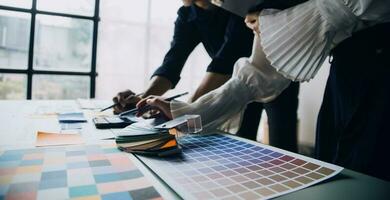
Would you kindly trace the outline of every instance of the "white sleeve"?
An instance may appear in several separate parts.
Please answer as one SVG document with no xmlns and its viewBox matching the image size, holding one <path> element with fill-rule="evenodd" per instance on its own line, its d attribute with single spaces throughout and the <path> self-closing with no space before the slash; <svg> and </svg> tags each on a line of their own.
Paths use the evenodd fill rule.
<svg viewBox="0 0 390 200">
<path fill-rule="evenodd" d="M 181 116 L 185 114 L 197 114 L 201 115 L 203 127 L 208 130 L 220 128 L 226 121 L 240 112 L 245 108 L 247 104 L 254 101 L 263 102 L 268 102 L 274 99 L 286 88 L 287 88 L 291 81 L 285 78 L 269 65 L 265 58 L 256 36 L 251 58 L 241 58 L 235 63 L 233 75 L 231 79 L 219 88 L 208 93 L 199 98 L 198 100 L 190 104 L 182 102 L 172 101 L 170 105 L 173 118 Z"/>
<path fill-rule="evenodd" d="M 285 77 L 295 81 L 310 81 L 316 74 L 329 54 L 332 48 L 356 32 L 374 25 L 390 21 L 390 0 L 311 0 L 306 2 L 282 11 L 268 10 L 263 10 L 259 16 L 261 43 L 267 59 L 276 70 Z"/>
<path fill-rule="evenodd" d="M 343 40 L 352 35 L 352 33 L 368 28 L 377 24 L 388 22 L 390 21 L 390 0 L 335 0 L 331 1 L 325 0 L 318 0 L 317 4 L 322 15 L 328 22 L 332 28 L 335 33 L 334 44 L 338 44 Z"/>
<path fill-rule="evenodd" d="M 351 9 L 351 10 L 359 19 L 368 23 L 376 23 L 374 24 L 383 23 L 389 21 L 390 17 L 390 1 L 388 0 L 344 0 L 345 5 Z"/>
<path fill-rule="evenodd" d="M 210 92 L 204 95 L 194 102 L 192 103 L 187 103 L 176 101 L 171 101 L 170 105 L 173 118 L 176 118 L 185 114 L 197 114 L 201 116 L 203 128 L 205 130 L 212 130 L 219 129 L 221 125 L 225 123 L 229 119 L 233 116 L 238 113 L 245 108 L 247 103 L 253 100 L 252 95 L 247 86 L 243 83 L 237 78 L 233 77 L 227 82 L 223 85 L 217 89 Z"/>
</svg>

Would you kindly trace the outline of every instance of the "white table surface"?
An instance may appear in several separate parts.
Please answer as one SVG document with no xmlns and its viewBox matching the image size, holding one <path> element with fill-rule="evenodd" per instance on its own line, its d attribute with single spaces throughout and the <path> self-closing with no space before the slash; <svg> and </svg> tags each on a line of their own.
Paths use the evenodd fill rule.
<svg viewBox="0 0 390 200">
<path fill-rule="evenodd" d="M 92 144 L 110 142 L 114 142 L 106 138 L 114 138 L 113 130 L 109 129 L 103 130 L 96 129 L 92 122 L 92 118 L 99 115 L 112 115 L 112 110 L 110 109 L 102 113 L 98 111 L 103 107 L 108 106 L 113 103 L 111 101 L 91 100 L 91 103 L 97 105 L 97 109 L 81 109 L 76 100 L 23 100 L 19 101 L 11 100 L 0 100 L 0 155 L 5 150 L 19 148 L 34 148 L 36 139 L 37 131 L 51 132 L 56 133 L 80 133 L 86 144 Z M 165 199 L 180 199 L 173 190 L 172 190 L 161 180 L 155 175 L 133 155 L 129 153 L 129 158 L 144 174 L 153 184 L 163 197 Z M 83 123 L 82 129 L 78 130 L 62 130 L 58 121 L 56 113 L 67 112 L 72 112 L 74 111 L 82 111 L 87 119 L 88 123 Z"/>
<path fill-rule="evenodd" d="M 49 113 L 80 110 L 79 104 L 74 100 L 52 100 L 48 101 L 34 100 L 12 101 L 0 100 L 0 155 L 4 150 L 23 147 L 28 148 L 35 147 L 36 131 L 62 132 L 56 116 Z M 342 172 L 330 181 L 326 181 L 308 188 L 276 198 L 277 199 L 340 199 L 390 199 L 390 183 L 382 180 L 346 169 L 345 168 Z M 95 128 L 91 120 L 94 116 L 101 115 L 100 109 L 90 110 L 82 109 L 88 121 L 79 132 L 87 144 L 93 144 L 105 142 L 114 142 L 111 140 L 104 139 L 114 137 L 113 130 L 99 130 Z M 129 158 L 145 175 L 153 183 L 155 187 L 165 199 L 181 199 L 178 195 L 135 156 L 129 154 Z M 112 101 L 97 101 L 95 100 L 91 102 L 102 107 L 110 105 Z M 103 114 L 109 115 L 112 111 L 107 109 Z"/>
</svg>

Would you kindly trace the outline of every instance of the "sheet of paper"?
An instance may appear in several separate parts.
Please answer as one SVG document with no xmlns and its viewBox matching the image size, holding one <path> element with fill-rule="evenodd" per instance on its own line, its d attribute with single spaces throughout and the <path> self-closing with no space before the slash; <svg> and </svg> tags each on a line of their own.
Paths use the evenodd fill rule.
<svg viewBox="0 0 390 200">
<path fill-rule="evenodd" d="M 161 195 L 155 187 L 155 184 L 139 170 L 134 161 L 129 159 L 132 155 L 119 151 L 113 143 L 106 145 L 80 145 L 53 147 L 9 150 L 0 155 L 0 172 L 1 176 L 0 183 L 0 199 L 91 199 L 162 199 Z"/>
<path fill-rule="evenodd" d="M 80 134 L 67 134 L 55 133 L 51 133 L 39 131 L 37 133 L 36 147 L 46 146 L 50 146 L 65 145 L 69 145 L 80 144 L 84 143 L 84 141 Z"/>
<path fill-rule="evenodd" d="M 82 129 L 83 126 L 82 125 L 84 124 L 80 123 L 60 123 L 61 127 L 61 130 L 69 130 Z"/>
<path fill-rule="evenodd" d="M 325 180 L 339 173 L 343 168 L 331 164 L 255 142 L 228 135 L 218 134 L 211 135 L 191 135 L 180 138 L 179 142 L 183 150 L 182 156 L 162 158 L 158 158 L 138 156 L 145 164 L 159 176 L 184 199 L 268 199 L 302 189 Z"/>
<path fill-rule="evenodd" d="M 69 113 L 62 113 L 58 115 L 58 119 L 60 123 L 70 123 L 83 122 L 87 122 L 87 120 L 82 112 L 73 112 Z"/>
<path fill-rule="evenodd" d="M 117 136 L 128 136 L 128 135 L 132 136 L 136 135 L 153 134 L 159 133 L 162 131 L 160 130 L 155 128 L 155 125 L 160 123 L 161 119 L 147 119 L 132 124 L 124 128 L 119 130 L 115 130 L 114 133 Z"/>
</svg>

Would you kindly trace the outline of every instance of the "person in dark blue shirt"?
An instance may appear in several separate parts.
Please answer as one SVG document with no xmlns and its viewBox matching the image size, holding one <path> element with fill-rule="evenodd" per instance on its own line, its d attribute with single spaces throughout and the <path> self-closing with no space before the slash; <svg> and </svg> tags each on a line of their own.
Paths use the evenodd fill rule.
<svg viewBox="0 0 390 200">
<path fill-rule="evenodd" d="M 211 63 L 207 66 L 207 72 L 199 86 L 189 100 L 190 102 L 194 101 L 208 92 L 217 88 L 226 82 L 231 76 L 234 64 L 240 57 L 249 57 L 251 53 L 253 41 L 253 32 L 245 26 L 244 19 L 240 17 L 211 4 L 208 1 L 199 0 L 186 4 L 188 1 L 183 1 L 185 5 L 178 10 L 178 16 L 175 23 L 174 34 L 170 49 L 166 54 L 162 64 L 154 73 L 149 86 L 142 95 L 137 95 L 129 90 L 119 93 L 112 101 L 121 103 L 114 108 L 114 113 L 119 113 L 129 109 L 133 108 L 138 101 L 150 95 L 162 95 L 167 91 L 174 88 L 179 81 L 181 72 L 188 57 L 198 44 L 202 43 L 208 54 L 212 59 Z M 256 140 L 258 126 L 261 115 L 262 109 L 265 108 L 269 117 L 270 140 L 270 144 L 291 151 L 297 151 L 296 130 L 299 83 L 292 83 L 286 91 L 278 98 L 274 101 L 266 104 L 256 103 L 249 104 L 245 112 L 241 127 L 237 134 L 248 139 Z"/>
<path fill-rule="evenodd" d="M 191 98 L 191 102 L 195 100 L 203 94 L 218 87 L 228 80 L 232 73 L 234 63 L 241 57 L 250 56 L 253 38 L 252 32 L 245 26 L 242 18 L 212 5 L 208 5 L 207 9 L 199 7 L 196 3 L 190 6 L 184 6 L 179 9 L 177 19 L 175 23 L 174 35 L 171 43 L 171 47 L 167 53 L 161 66 L 154 72 L 153 77 L 159 76 L 167 78 L 171 83 L 171 88 L 174 88 L 180 79 L 180 75 L 183 67 L 188 57 L 198 44 L 202 43 L 208 54 L 212 59 L 211 63 L 207 66 L 207 74 L 202 83 L 204 86 L 199 88 Z M 220 83 L 211 83 L 215 79 Z M 210 83 L 214 87 L 209 87 Z M 214 76 L 220 76 L 216 79 Z"/>
</svg>

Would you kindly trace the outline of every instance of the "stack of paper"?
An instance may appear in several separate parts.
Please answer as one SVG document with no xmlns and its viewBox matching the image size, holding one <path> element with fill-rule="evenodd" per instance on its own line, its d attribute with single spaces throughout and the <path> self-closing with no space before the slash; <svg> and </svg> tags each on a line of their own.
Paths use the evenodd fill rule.
<svg viewBox="0 0 390 200">
<path fill-rule="evenodd" d="M 145 123 L 135 123 L 130 125 L 117 134 L 116 138 L 116 142 L 119 149 L 131 153 L 135 153 L 148 155 L 165 156 L 174 154 L 181 153 L 181 149 L 177 143 L 175 135 L 170 134 L 168 130 L 155 129 L 152 125 L 149 125 Z"/>
<path fill-rule="evenodd" d="M 71 113 L 62 113 L 58 115 L 58 119 L 60 123 L 74 123 L 87 122 L 86 118 L 85 118 L 83 113 L 81 112 L 73 112 Z"/>
<path fill-rule="evenodd" d="M 88 122 L 87 121 L 87 120 L 82 112 L 71 112 L 67 113 L 62 113 L 58 114 L 58 118 L 59 122 L 61 125 L 61 130 L 80 129 L 82 129 L 82 123 Z"/>
</svg>

